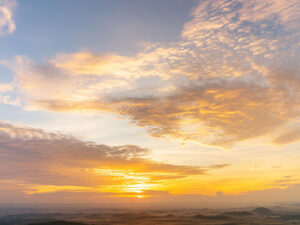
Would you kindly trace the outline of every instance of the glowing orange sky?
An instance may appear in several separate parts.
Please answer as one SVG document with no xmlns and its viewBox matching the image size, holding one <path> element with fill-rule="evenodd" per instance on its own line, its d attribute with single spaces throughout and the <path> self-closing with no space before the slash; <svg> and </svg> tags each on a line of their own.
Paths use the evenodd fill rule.
<svg viewBox="0 0 300 225">
<path fill-rule="evenodd" d="M 1 51 L 10 53 L 0 53 L 0 175 L 0 202 L 45 202 L 49 201 L 68 202 L 133 199 L 143 201 L 156 201 L 160 198 L 167 202 L 171 199 L 186 200 L 193 196 L 200 201 L 245 201 L 261 201 L 259 196 L 266 195 L 266 201 L 293 200 L 292 192 L 300 195 L 300 155 L 299 151 L 300 129 L 300 33 L 299 0 L 213 0 L 191 1 L 190 14 L 176 22 L 181 31 L 171 40 L 151 41 L 145 37 L 127 50 L 113 49 L 115 42 L 122 41 L 129 44 L 134 39 L 134 35 L 122 38 L 120 34 L 126 23 L 121 21 L 122 13 L 99 15 L 98 22 L 85 22 L 91 16 L 84 12 L 82 22 L 76 20 L 80 7 L 73 5 L 75 11 L 64 22 L 69 24 L 70 32 L 76 33 L 69 46 L 58 43 L 52 49 L 48 43 L 56 43 L 53 36 L 47 36 L 42 28 L 39 36 L 30 36 L 30 30 L 19 28 L 23 23 L 19 20 L 28 14 L 26 4 L 15 1 L 0 0 L 0 39 L 4 40 Z M 110 31 L 113 26 L 118 38 L 91 44 L 93 35 L 80 36 L 98 29 Z M 162 19 L 172 15 L 161 7 L 159 23 L 155 14 L 148 17 L 155 28 L 162 30 L 161 26 L 170 27 L 174 22 Z M 94 7 L 95 12 L 105 5 L 103 1 L 88 3 L 81 1 L 82 7 Z M 131 22 L 137 35 L 142 33 L 141 21 L 135 17 Z M 26 52 L 26 34 L 30 41 L 46 49 L 36 49 L 33 43 L 30 51 Z M 145 4 L 133 6 L 137 17 L 147 8 Z M 174 13 L 183 12 L 178 4 L 168 1 Z M 117 10 L 125 9 L 121 2 L 109 6 Z M 51 24 L 44 16 L 41 20 L 50 30 Z M 152 39 L 164 36 L 158 31 L 152 33 Z M 36 10 L 43 10 L 43 3 L 26 3 L 37 4 Z M 156 9 L 160 4 L 154 1 L 150 5 Z M 62 43 L 70 37 L 62 35 Z M 98 50 L 99 45 L 106 50 Z M 106 44 L 112 49 L 105 49 Z M 79 31 L 73 31 L 78 26 Z"/>
</svg>

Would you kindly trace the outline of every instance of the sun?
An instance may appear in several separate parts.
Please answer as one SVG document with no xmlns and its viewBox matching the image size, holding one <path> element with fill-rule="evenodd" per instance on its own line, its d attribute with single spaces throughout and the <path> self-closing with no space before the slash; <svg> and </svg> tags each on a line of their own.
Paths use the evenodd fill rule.
<svg viewBox="0 0 300 225">
<path fill-rule="evenodd" d="M 144 198 L 144 196 L 140 195 L 138 195 L 137 198 L 142 199 L 140 198 Z"/>
</svg>

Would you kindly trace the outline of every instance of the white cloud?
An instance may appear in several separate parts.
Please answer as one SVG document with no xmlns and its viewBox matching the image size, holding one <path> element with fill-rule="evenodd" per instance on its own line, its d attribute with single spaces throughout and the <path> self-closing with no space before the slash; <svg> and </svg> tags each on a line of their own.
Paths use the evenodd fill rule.
<svg viewBox="0 0 300 225">
<path fill-rule="evenodd" d="M 14 88 L 12 83 L 0 83 L 0 93 L 5 93 L 13 90 L 13 88 Z"/>
<path fill-rule="evenodd" d="M 13 33 L 16 28 L 16 25 L 13 19 L 13 14 L 15 7 L 16 9 L 17 4 L 16 0 L 0 0 L 0 35 Z"/>
</svg>

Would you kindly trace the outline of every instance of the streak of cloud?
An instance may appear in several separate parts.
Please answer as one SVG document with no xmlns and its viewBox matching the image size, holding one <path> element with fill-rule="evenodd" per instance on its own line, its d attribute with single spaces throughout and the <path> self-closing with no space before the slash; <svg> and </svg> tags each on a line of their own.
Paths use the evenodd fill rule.
<svg viewBox="0 0 300 225">
<path fill-rule="evenodd" d="M 273 140 L 275 143 L 281 145 L 290 143 L 295 142 L 300 140 L 300 128 L 294 128 L 296 129 L 292 129 L 280 135 Z"/>
</svg>

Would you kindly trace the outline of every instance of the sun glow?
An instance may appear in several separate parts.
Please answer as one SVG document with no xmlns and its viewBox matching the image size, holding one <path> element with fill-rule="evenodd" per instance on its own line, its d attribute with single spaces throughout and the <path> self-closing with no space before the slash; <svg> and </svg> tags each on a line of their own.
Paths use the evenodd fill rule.
<svg viewBox="0 0 300 225">
<path fill-rule="evenodd" d="M 131 197 L 143 198 L 146 196 L 141 194 L 148 190 L 152 190 L 159 189 L 161 185 L 160 183 L 153 183 L 153 176 L 162 175 L 167 175 L 164 173 L 153 173 L 139 172 L 135 172 L 132 170 L 110 169 L 93 169 L 88 171 L 101 176 L 108 176 L 120 183 L 116 185 L 108 185 L 104 187 L 100 187 L 102 191 L 118 194 L 118 196 Z"/>
</svg>

